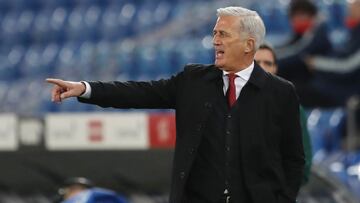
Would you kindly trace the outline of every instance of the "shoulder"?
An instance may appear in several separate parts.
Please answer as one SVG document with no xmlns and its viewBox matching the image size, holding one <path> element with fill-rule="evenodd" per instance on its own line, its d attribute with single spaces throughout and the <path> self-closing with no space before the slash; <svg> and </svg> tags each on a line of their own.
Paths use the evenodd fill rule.
<svg viewBox="0 0 360 203">
<path fill-rule="evenodd" d="M 192 79 L 190 80 L 197 79 L 205 79 L 205 80 L 209 79 L 216 78 L 222 75 L 222 71 L 212 64 L 188 64 L 183 68 L 185 69 L 181 72 L 185 78 Z"/>
<path fill-rule="evenodd" d="M 295 87 L 292 82 L 289 81 L 279 76 L 273 74 L 267 73 L 269 80 L 269 81 L 272 85 L 276 89 L 283 92 L 284 91 L 288 92 L 295 91 Z"/>
<path fill-rule="evenodd" d="M 202 73 L 207 72 L 215 68 L 215 65 L 211 64 L 199 64 L 191 63 L 193 64 L 189 64 L 185 65 L 184 70 L 185 73 L 191 74 Z"/>
</svg>

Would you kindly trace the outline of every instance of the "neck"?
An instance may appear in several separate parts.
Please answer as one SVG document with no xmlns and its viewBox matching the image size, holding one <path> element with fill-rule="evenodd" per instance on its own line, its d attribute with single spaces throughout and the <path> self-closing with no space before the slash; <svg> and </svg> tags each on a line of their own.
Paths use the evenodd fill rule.
<svg viewBox="0 0 360 203">
<path fill-rule="evenodd" d="M 253 62 L 254 58 L 249 56 L 249 57 L 244 56 L 244 58 L 239 62 L 241 63 L 238 63 L 234 66 L 229 67 L 225 67 L 221 68 L 221 69 L 230 73 L 235 73 L 243 70 L 249 67 Z"/>
</svg>

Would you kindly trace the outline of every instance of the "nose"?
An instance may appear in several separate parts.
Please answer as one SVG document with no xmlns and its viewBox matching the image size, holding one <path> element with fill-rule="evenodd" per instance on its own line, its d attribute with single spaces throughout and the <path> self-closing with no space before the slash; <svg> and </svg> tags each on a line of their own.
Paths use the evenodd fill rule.
<svg viewBox="0 0 360 203">
<path fill-rule="evenodd" d="M 213 37 L 213 46 L 215 47 L 221 45 L 221 40 L 219 38 L 219 36 L 218 38 L 215 34 Z"/>
</svg>

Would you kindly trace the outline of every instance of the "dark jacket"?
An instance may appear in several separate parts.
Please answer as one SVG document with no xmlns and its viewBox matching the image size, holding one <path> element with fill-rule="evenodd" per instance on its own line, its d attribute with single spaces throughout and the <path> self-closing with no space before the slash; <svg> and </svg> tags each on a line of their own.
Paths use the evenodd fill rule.
<svg viewBox="0 0 360 203">
<path fill-rule="evenodd" d="M 327 25 L 324 23 L 319 23 L 317 26 L 307 33 L 301 36 L 294 34 L 292 40 L 287 44 L 280 47 L 276 47 L 276 52 L 278 59 L 278 75 L 291 81 L 296 85 L 303 83 L 307 83 L 307 81 L 311 79 L 312 75 L 309 71 L 304 59 L 309 56 L 314 55 L 323 55 L 327 54 L 332 47 L 331 42 L 328 36 L 329 31 Z"/>
<path fill-rule="evenodd" d="M 304 156 L 299 118 L 299 103 L 293 87 L 291 83 L 263 71 L 259 66 L 256 64 L 248 82 L 241 91 L 238 111 L 242 137 L 240 142 L 241 148 L 241 159 L 244 176 L 244 184 L 254 203 L 294 203 L 301 183 L 304 163 Z M 176 110 L 176 127 L 177 136 L 173 167 L 170 199 L 170 203 L 180 203 L 183 197 L 185 184 L 192 165 L 197 154 L 197 149 L 202 139 L 204 122 L 212 115 L 213 104 L 223 95 L 218 93 L 223 89 L 222 72 L 213 65 L 187 65 L 184 71 L 169 79 L 149 82 L 91 82 L 92 93 L 90 99 L 78 98 L 82 102 L 96 104 L 103 107 L 130 108 L 172 108 Z"/>
<path fill-rule="evenodd" d="M 343 46 L 333 50 L 326 56 L 315 57 L 313 61 L 314 77 L 314 79 L 311 84 L 314 88 L 325 94 L 329 96 L 329 100 L 333 100 L 337 105 L 346 105 L 347 100 L 354 95 L 360 95 L 360 27 L 360 23 L 358 26 L 350 30 L 349 31 L 349 37 L 347 42 Z"/>
</svg>

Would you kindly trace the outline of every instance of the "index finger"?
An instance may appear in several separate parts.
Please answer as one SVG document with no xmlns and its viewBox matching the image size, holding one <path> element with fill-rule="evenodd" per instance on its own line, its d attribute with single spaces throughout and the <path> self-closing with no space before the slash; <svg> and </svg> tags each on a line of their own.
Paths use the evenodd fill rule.
<svg viewBox="0 0 360 203">
<path fill-rule="evenodd" d="M 60 79 L 51 78 L 47 78 L 46 81 L 46 82 L 57 85 L 61 87 L 67 87 L 67 86 L 66 82 Z"/>
</svg>

